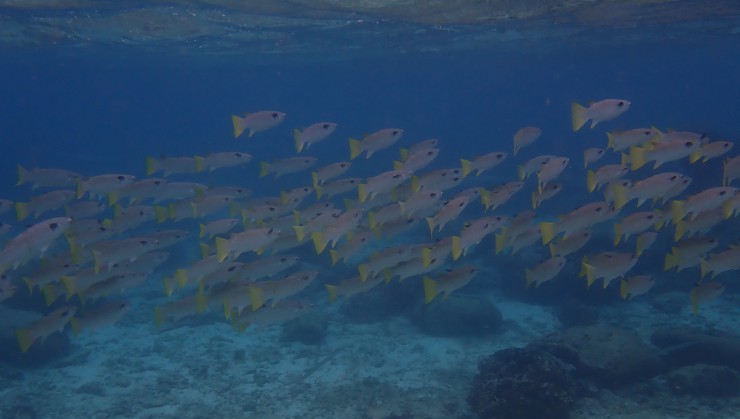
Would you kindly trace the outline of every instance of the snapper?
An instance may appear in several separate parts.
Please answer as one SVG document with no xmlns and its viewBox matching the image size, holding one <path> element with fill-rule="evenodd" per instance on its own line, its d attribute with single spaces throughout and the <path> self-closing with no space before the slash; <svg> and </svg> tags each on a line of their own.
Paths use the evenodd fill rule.
<svg viewBox="0 0 740 419">
<path fill-rule="evenodd" d="M 571 119 L 573 131 L 578 131 L 587 121 L 591 120 L 591 128 L 594 128 L 598 123 L 613 119 L 619 116 L 625 112 L 630 108 L 631 102 L 621 99 L 606 99 L 590 104 L 587 108 L 575 102 L 571 103 Z"/>
</svg>

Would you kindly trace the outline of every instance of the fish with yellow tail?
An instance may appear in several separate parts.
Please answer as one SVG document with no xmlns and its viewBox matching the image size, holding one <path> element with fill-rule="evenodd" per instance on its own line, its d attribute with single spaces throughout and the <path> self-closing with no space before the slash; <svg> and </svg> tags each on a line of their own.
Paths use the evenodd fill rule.
<svg viewBox="0 0 740 419">
<path fill-rule="evenodd" d="M 588 168 L 589 165 L 594 163 L 600 160 L 605 154 L 605 150 L 600 148 L 593 147 L 587 148 L 584 152 L 584 168 Z"/>
<path fill-rule="evenodd" d="M 623 276 L 634 267 L 638 260 L 637 255 L 632 253 L 618 252 L 604 252 L 590 257 L 584 256 L 582 260 L 582 267 L 579 276 L 586 276 L 588 288 L 598 279 L 604 278 L 604 288 L 608 287 L 611 280 Z"/>
<path fill-rule="evenodd" d="M 691 307 L 693 315 L 698 315 L 699 306 L 720 296 L 725 290 L 725 285 L 715 281 L 711 281 L 697 284 L 690 293 L 690 297 Z"/>
<path fill-rule="evenodd" d="M 310 285 L 318 276 L 319 271 L 302 271 L 286 276 L 281 279 L 257 282 L 248 286 L 252 311 L 256 311 L 265 304 L 268 300 L 273 307 L 280 301 L 299 293 Z"/>
<path fill-rule="evenodd" d="M 541 133 L 541 129 L 536 127 L 529 126 L 519 129 L 514 135 L 514 153 L 515 157 L 522 148 L 532 144 L 540 137 Z"/>
<path fill-rule="evenodd" d="M 300 153 L 304 148 L 307 149 L 313 144 L 323 141 L 336 131 L 338 124 L 331 122 L 319 122 L 306 127 L 301 131 L 297 129 L 293 129 L 293 135 L 296 151 Z"/>
<path fill-rule="evenodd" d="M 657 211 L 644 211 L 630 214 L 622 219 L 621 222 L 614 224 L 615 237 L 614 240 L 614 245 L 617 246 L 622 239 L 625 241 L 629 239 L 630 236 L 642 233 L 652 227 L 658 230 L 662 227 L 663 221 L 663 217 L 661 213 Z"/>
<path fill-rule="evenodd" d="M 740 270 L 740 245 L 734 245 L 721 252 L 710 254 L 708 258 L 700 262 L 701 272 L 701 276 L 702 278 L 711 273 L 711 279 L 724 272 Z"/>
<path fill-rule="evenodd" d="M 429 304 L 435 299 L 437 295 L 442 294 L 444 299 L 448 298 L 451 293 L 465 286 L 475 277 L 479 270 L 476 266 L 471 265 L 467 265 L 452 269 L 448 269 L 435 280 L 427 276 L 423 277 L 423 283 L 425 299 L 425 303 Z"/>
<path fill-rule="evenodd" d="M 610 205 L 606 202 L 599 201 L 583 205 L 567 214 L 560 216 L 558 222 L 541 222 L 540 225 L 541 236 L 543 244 L 548 244 L 553 238 L 562 233 L 567 237 L 574 232 L 611 219 L 617 215 L 617 211 Z"/>
<path fill-rule="evenodd" d="M 268 245 L 277 239 L 280 230 L 267 227 L 261 228 L 250 229 L 243 232 L 234 234 L 228 239 L 218 237 L 215 239 L 216 247 L 217 261 L 222 262 L 229 257 L 236 259 L 240 254 L 257 250 Z"/>
<path fill-rule="evenodd" d="M 573 131 L 579 131 L 587 121 L 591 121 L 591 128 L 594 128 L 598 123 L 613 119 L 621 115 L 630 108 L 631 102 L 621 99 L 607 99 L 592 103 L 587 108 L 575 102 L 571 103 L 571 119 Z"/>
<path fill-rule="evenodd" d="M 255 133 L 267 130 L 276 126 L 286 119 L 287 114 L 277 111 L 259 111 L 252 113 L 245 113 L 243 118 L 237 115 L 233 115 L 231 117 L 234 133 L 234 138 L 237 138 L 242 135 L 245 130 L 249 130 L 249 137 L 252 137 Z"/>
<path fill-rule="evenodd" d="M 480 176 L 484 172 L 494 168 L 503 162 L 507 157 L 507 153 L 501 152 L 492 152 L 479 156 L 472 160 L 461 159 L 462 175 L 465 177 L 472 172 L 476 170 L 476 176 Z"/>
<path fill-rule="evenodd" d="M 467 206 L 471 200 L 466 196 L 461 196 L 445 202 L 443 207 L 432 217 L 428 217 L 426 218 L 430 231 L 430 235 L 434 234 L 435 229 L 442 230 L 447 223 L 457 218 Z"/>
<path fill-rule="evenodd" d="M 55 332 L 62 332 L 76 312 L 76 307 L 72 306 L 65 306 L 51 312 L 26 327 L 15 330 L 16 335 L 21 351 L 25 352 L 38 340 L 42 341 Z"/>
<path fill-rule="evenodd" d="M 620 290 L 620 294 L 623 299 L 631 300 L 633 298 L 647 293 L 653 286 L 655 282 L 654 278 L 650 275 L 639 275 L 621 280 Z"/>
<path fill-rule="evenodd" d="M 350 138 L 349 140 L 350 152 L 350 160 L 354 159 L 364 152 L 366 153 L 366 159 L 368 159 L 376 152 L 388 148 L 398 141 L 404 134 L 405 130 L 397 128 L 387 128 L 375 132 L 366 136 L 361 140 Z"/>
<path fill-rule="evenodd" d="M 341 281 L 337 285 L 325 284 L 329 297 L 329 303 L 331 304 L 335 302 L 337 298 L 341 297 L 348 298 L 357 294 L 369 291 L 385 281 L 383 275 L 377 275 L 363 281 L 358 275 L 350 279 Z"/>
<path fill-rule="evenodd" d="M 525 269 L 525 276 L 527 289 L 533 282 L 537 288 L 543 283 L 551 280 L 556 277 L 565 265 L 566 259 L 561 256 L 554 256 L 536 265 L 530 269 L 529 268 Z"/>
<path fill-rule="evenodd" d="M 488 217 L 483 217 L 472 221 L 466 224 L 459 236 L 453 236 L 451 241 L 452 247 L 452 252 L 453 260 L 456 260 L 467 253 L 468 249 L 477 244 L 488 235 L 503 227 L 510 219 L 505 216 L 492 216 Z"/>
<path fill-rule="evenodd" d="M 85 310 L 84 317 L 72 317 L 70 320 L 70 325 L 75 335 L 79 335 L 83 332 L 94 332 L 100 329 L 114 324 L 120 320 L 131 308 L 131 304 L 124 301 L 107 303 L 93 309 Z"/>
<path fill-rule="evenodd" d="M 713 142 L 702 143 L 699 150 L 695 150 L 689 157 L 691 164 L 701 159 L 704 164 L 709 160 L 723 155 L 732 150 L 734 143 L 727 141 L 715 141 Z"/>
</svg>

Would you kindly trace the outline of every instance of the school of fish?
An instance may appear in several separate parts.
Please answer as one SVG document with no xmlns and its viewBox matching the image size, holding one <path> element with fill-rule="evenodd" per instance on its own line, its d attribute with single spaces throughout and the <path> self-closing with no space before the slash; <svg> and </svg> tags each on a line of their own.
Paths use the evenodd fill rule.
<svg viewBox="0 0 740 419">
<path fill-rule="evenodd" d="M 326 288 L 329 304 L 395 281 L 419 281 L 419 296 L 429 305 L 468 285 L 482 269 L 467 257 L 473 247 L 488 247 L 489 260 L 545 245 L 550 257 L 520 270 L 522 287 L 538 287 L 557 278 L 567 264 L 577 264 L 586 287 L 602 279 L 603 288 L 613 287 L 626 300 L 648 293 L 661 271 L 695 269 L 697 282 L 685 290 L 693 312 L 726 290 L 716 276 L 740 269 L 740 243 L 727 243 L 706 234 L 720 224 L 734 222 L 740 210 L 740 193 L 732 185 L 740 176 L 740 156 L 728 157 L 734 143 L 698 133 L 644 128 L 607 132 L 604 147 L 584 147 L 585 178 L 581 187 L 557 181 L 573 167 L 569 157 L 551 155 L 523 156 L 542 135 L 540 128 L 526 126 L 514 134 L 512 157 L 505 150 L 487 150 L 478 156 L 460 159 L 460 167 L 426 170 L 446 145 L 439 139 L 418 140 L 401 149 L 397 162 L 375 162 L 380 171 L 369 177 L 350 177 L 354 159 L 379 159 L 376 154 L 395 146 L 408 134 L 402 128 L 383 128 L 361 138 L 350 138 L 346 161 L 325 161 L 304 155 L 331 141 L 336 148 L 336 122 L 318 122 L 292 132 L 295 155 L 259 164 L 259 178 L 235 185 L 211 185 L 199 182 L 200 174 L 252 164 L 255 157 L 243 151 L 224 151 L 202 156 L 145 158 L 145 177 L 115 173 L 87 176 L 63 169 L 18 167 L 18 187 L 31 188 L 34 196 L 25 203 L 0 198 L 0 304 L 19 297 L 24 287 L 33 298 L 42 298 L 51 309 L 37 320 L 14 331 L 23 352 L 53 333 L 71 329 L 75 334 L 91 332 L 115 323 L 134 307 L 126 298 L 138 287 L 159 280 L 169 302 L 156 308 L 152 319 L 159 326 L 210 311 L 220 312 L 237 330 L 280 323 L 305 315 L 322 303 L 300 299 L 301 292 L 318 281 Z M 625 99 L 607 99 L 588 105 L 571 104 L 572 131 L 580 130 L 590 121 L 590 129 L 624 114 L 632 104 Z M 248 144 L 287 119 L 286 113 L 268 110 L 231 117 L 237 144 Z M 680 171 L 679 160 L 696 164 L 716 164 L 723 158 L 722 177 L 709 188 L 691 191 L 692 179 Z M 546 213 L 547 202 L 569 189 L 583 187 L 593 198 L 565 214 Z M 200 258 L 184 261 L 179 268 L 162 276 L 159 267 L 168 260 L 174 245 L 199 247 Z M 270 182 L 270 178 L 287 177 L 295 186 L 272 196 L 255 196 L 248 182 Z M 586 246 L 595 234 L 603 234 L 603 223 L 613 224 L 613 250 L 590 252 Z M 501 170 L 498 166 L 510 158 L 517 159 L 518 171 L 499 175 L 510 180 L 494 185 L 481 182 L 482 173 Z M 651 272 L 633 272 L 644 253 L 663 254 L 665 263 Z M 531 194 L 532 210 L 506 213 L 507 201 L 524 191 Z M 351 278 L 337 278 L 331 267 L 343 263 L 357 272 Z M 198 230 L 176 228 L 181 220 L 197 221 Z M 651 248 L 661 234 L 671 242 L 669 248 Z M 617 163 L 595 166 L 609 154 Z M 289 252 L 303 246 L 301 258 Z M 305 260 L 306 247 L 311 249 L 311 261 Z"/>
</svg>

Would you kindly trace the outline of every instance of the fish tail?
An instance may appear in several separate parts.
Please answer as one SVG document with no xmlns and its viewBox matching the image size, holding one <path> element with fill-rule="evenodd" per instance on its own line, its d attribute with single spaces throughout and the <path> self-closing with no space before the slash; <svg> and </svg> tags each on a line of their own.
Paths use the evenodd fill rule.
<svg viewBox="0 0 740 419">
<path fill-rule="evenodd" d="M 155 218 L 157 222 L 157 223 L 161 223 L 169 219 L 169 213 L 168 208 L 160 206 L 156 206 L 154 207 L 155 211 Z"/>
<path fill-rule="evenodd" d="M 325 284 L 325 287 L 329 295 L 329 303 L 331 304 L 336 300 L 337 296 L 337 286 L 328 284 Z"/>
<path fill-rule="evenodd" d="M 29 290 L 29 294 L 32 294 L 34 286 L 33 282 L 31 277 L 24 276 L 22 279 L 26 284 L 27 285 Z"/>
<path fill-rule="evenodd" d="M 195 298 L 195 302 L 196 310 L 199 313 L 203 313 L 208 307 L 208 300 L 207 296 L 203 290 L 202 289 L 196 294 Z"/>
<path fill-rule="evenodd" d="M 165 320 L 165 316 L 164 309 L 161 307 L 155 307 L 154 310 L 155 323 L 158 328 L 159 328 L 164 324 Z"/>
<path fill-rule="evenodd" d="M 433 236 L 435 224 L 434 223 L 434 219 L 430 217 L 425 217 L 425 221 L 426 220 L 430 230 L 430 236 Z"/>
<path fill-rule="evenodd" d="M 629 285 L 627 281 L 623 279 L 621 280 L 620 289 L 620 294 L 623 299 L 627 299 L 629 294 Z"/>
<path fill-rule="evenodd" d="M 17 202 L 15 203 L 16 215 L 18 221 L 19 221 L 23 220 L 28 217 L 28 204 L 26 203 L 21 202 Z"/>
<path fill-rule="evenodd" d="M 528 269 L 525 269 L 525 275 L 526 285 L 526 289 L 527 287 L 528 289 L 532 282 L 535 282 L 535 279 L 534 279 L 532 270 Z"/>
<path fill-rule="evenodd" d="M 729 200 L 722 205 L 722 212 L 724 219 L 728 219 L 732 216 L 734 212 L 734 208 L 732 206 L 732 202 L 733 201 Z"/>
<path fill-rule="evenodd" d="M 495 235 L 495 254 L 497 254 L 501 253 L 506 246 L 505 237 L 505 235 L 501 233 Z"/>
<path fill-rule="evenodd" d="M 358 265 L 358 271 L 361 281 L 364 282 L 367 280 L 369 272 L 367 264 L 362 264 Z"/>
<path fill-rule="evenodd" d="M 414 175 L 411 178 L 412 191 L 415 193 L 418 193 L 421 189 L 422 186 L 418 177 Z"/>
<path fill-rule="evenodd" d="M 465 177 L 473 170 L 473 164 L 471 161 L 464 159 L 460 159 L 461 163 L 462 171 L 462 176 Z"/>
<path fill-rule="evenodd" d="M 636 171 L 647 163 L 646 156 L 646 149 L 640 147 L 634 146 L 630 146 L 630 152 L 629 156 L 630 166 L 632 171 Z"/>
<path fill-rule="evenodd" d="M 622 225 L 619 223 L 615 223 L 614 226 L 615 235 L 614 242 L 614 246 L 618 245 L 621 239 L 622 233 Z"/>
<path fill-rule="evenodd" d="M 361 141 L 353 138 L 349 138 L 350 154 L 350 158 L 351 160 L 356 158 L 362 152 L 361 145 Z"/>
<path fill-rule="evenodd" d="M 551 257 L 555 257 L 557 254 L 557 250 L 556 246 L 552 243 L 551 242 L 548 246 L 550 251 Z"/>
<path fill-rule="evenodd" d="M 332 261 L 332 266 L 335 266 L 340 259 L 341 257 L 338 251 L 333 249 L 330 249 L 330 254 Z"/>
<path fill-rule="evenodd" d="M 404 148 L 400 148 L 399 151 L 400 156 L 402 161 L 406 161 L 408 158 L 408 149 Z"/>
<path fill-rule="evenodd" d="M 698 160 L 702 158 L 703 156 L 701 149 L 698 149 L 694 151 L 689 155 L 689 159 L 690 163 L 694 163 Z"/>
<path fill-rule="evenodd" d="M 28 175 L 28 171 L 23 166 L 19 165 L 17 165 L 18 176 L 18 180 L 16 184 L 18 186 L 23 184 L 26 183 Z"/>
<path fill-rule="evenodd" d="M 589 193 L 593 192 L 596 188 L 596 181 L 595 174 L 592 170 L 588 170 L 587 173 L 587 189 Z"/>
<path fill-rule="evenodd" d="M 693 289 L 690 295 L 690 300 L 691 304 L 692 312 L 694 316 L 698 315 L 698 307 L 699 309 L 698 302 L 699 304 L 698 298 L 698 294 L 696 289 Z"/>
<path fill-rule="evenodd" d="M 675 224 L 680 221 L 684 218 L 685 214 L 685 202 L 680 200 L 675 200 L 671 202 L 671 206 L 672 218 Z"/>
<path fill-rule="evenodd" d="M 376 229 L 374 228 L 378 227 L 378 223 L 374 212 L 372 211 L 368 211 L 368 224 L 371 229 Z"/>
<path fill-rule="evenodd" d="M 522 165 L 518 165 L 517 168 L 517 175 L 519 180 L 521 181 L 525 179 L 526 178 L 526 174 L 525 167 Z"/>
<path fill-rule="evenodd" d="M 66 276 L 61 276 L 61 281 L 65 287 L 66 293 L 66 300 L 69 300 L 73 296 L 76 291 L 75 282 L 75 277 L 71 276 L 68 276 L 64 275 Z"/>
<path fill-rule="evenodd" d="M 321 254 L 326 247 L 327 243 L 324 239 L 323 233 L 319 232 L 314 232 L 312 233 L 311 234 L 311 238 L 314 244 L 315 249 L 317 253 L 317 254 Z"/>
<path fill-rule="evenodd" d="M 270 163 L 264 162 L 260 162 L 260 168 L 259 177 L 264 177 L 268 175 L 270 170 Z"/>
<path fill-rule="evenodd" d="M 58 297 L 54 289 L 55 288 L 48 284 L 41 288 L 47 306 L 51 306 Z"/>
<path fill-rule="evenodd" d="M 543 244 L 546 245 L 554 238 L 556 234 L 555 227 L 556 227 L 555 223 L 549 222 L 540 222 L 540 228 L 541 236 Z"/>
<path fill-rule="evenodd" d="M 204 157 L 199 156 L 195 155 L 194 160 L 196 171 L 197 172 L 199 173 L 203 171 L 205 167 L 205 161 Z"/>
<path fill-rule="evenodd" d="M 296 151 L 300 153 L 302 151 L 304 144 L 301 142 L 300 137 L 301 133 L 302 132 L 297 129 L 293 129 L 293 136 L 296 149 Z"/>
<path fill-rule="evenodd" d="M 206 228 L 205 224 L 201 224 L 203 223 L 199 224 L 199 239 L 201 239 L 207 234 L 206 232 Z"/>
<path fill-rule="evenodd" d="M 297 225 L 292 227 L 296 235 L 298 242 L 303 242 L 303 241 L 305 237 L 305 228 L 306 227 Z"/>
<path fill-rule="evenodd" d="M 316 193 L 317 197 L 317 200 L 321 198 L 322 194 L 323 194 L 322 189 L 320 186 L 315 186 Z"/>
<path fill-rule="evenodd" d="M 538 204 L 538 199 L 537 199 L 539 195 L 538 196 L 537 192 L 532 192 L 531 196 L 532 208 L 535 209 L 537 208 Z"/>
<path fill-rule="evenodd" d="M 430 248 L 425 248 L 423 249 L 422 250 L 422 257 L 423 267 L 427 267 L 431 264 L 432 260 L 432 253 Z"/>
<path fill-rule="evenodd" d="M 587 114 L 587 108 L 575 102 L 571 102 L 571 115 L 572 129 L 574 132 L 580 130 L 585 123 L 588 119 Z"/>
<path fill-rule="evenodd" d="M 676 266 L 677 262 L 677 254 L 667 253 L 664 258 L 664 271 L 667 271 L 671 269 Z"/>
<path fill-rule="evenodd" d="M 702 259 L 700 262 L 701 279 L 702 278 L 703 279 L 706 275 L 710 271 L 708 263 L 706 260 Z"/>
<path fill-rule="evenodd" d="M 623 185 L 614 184 L 613 187 L 614 203 L 615 209 L 619 210 L 626 205 L 629 200 L 629 189 Z"/>
<path fill-rule="evenodd" d="M 312 185 L 315 189 L 319 187 L 320 184 L 319 181 L 320 180 L 317 172 L 312 172 L 311 177 L 312 175 Z"/>
<path fill-rule="evenodd" d="M 29 329 L 16 329 L 16 335 L 21 351 L 25 353 L 30 347 L 34 340 L 31 334 Z"/>
<path fill-rule="evenodd" d="M 367 199 L 368 193 L 367 188 L 367 184 L 358 184 L 358 196 L 359 202 L 363 202 Z"/>
<path fill-rule="evenodd" d="M 432 279 L 424 275 L 423 279 L 423 283 L 425 298 L 425 304 L 429 304 L 437 295 L 436 286 L 436 282 Z"/>
<path fill-rule="evenodd" d="M 677 241 L 684 235 L 686 227 L 686 222 L 678 220 L 675 224 L 674 242 L 675 241 Z"/>
<path fill-rule="evenodd" d="M 586 275 L 587 279 L 587 287 L 590 287 L 596 279 L 595 268 L 591 265 L 585 263 L 584 262 L 583 267 L 585 270 Z M 605 285 L 607 284 L 605 281 Z"/>
<path fill-rule="evenodd" d="M 177 269 L 174 274 L 174 279 L 177 283 L 180 288 L 182 288 L 186 286 L 188 281 L 188 271 L 185 269 Z"/>
<path fill-rule="evenodd" d="M 254 286 L 249 286 L 248 289 L 250 296 L 251 308 L 253 312 L 257 310 L 264 305 L 264 296 L 263 291 L 261 288 Z"/>
<path fill-rule="evenodd" d="M 393 166 L 394 170 L 400 170 L 404 167 L 404 163 L 402 162 L 397 161 L 393 161 Z"/>
<path fill-rule="evenodd" d="M 76 198 L 79 199 L 85 194 L 85 191 L 84 184 L 81 178 L 77 178 L 76 185 Z"/>
<path fill-rule="evenodd" d="M 457 236 L 452 236 L 451 240 L 452 252 L 453 260 L 456 260 L 462 255 L 463 251 L 461 244 L 461 237 Z"/>
<path fill-rule="evenodd" d="M 228 240 L 220 237 L 216 237 L 215 241 L 216 247 L 217 261 L 218 259 L 219 263 L 224 261 L 228 256 L 229 252 L 228 247 Z"/>
<path fill-rule="evenodd" d="M 236 115 L 232 115 L 232 118 L 231 116 L 234 132 L 234 138 L 238 138 L 244 132 L 245 128 L 244 123 L 246 118 L 242 118 Z"/>
</svg>

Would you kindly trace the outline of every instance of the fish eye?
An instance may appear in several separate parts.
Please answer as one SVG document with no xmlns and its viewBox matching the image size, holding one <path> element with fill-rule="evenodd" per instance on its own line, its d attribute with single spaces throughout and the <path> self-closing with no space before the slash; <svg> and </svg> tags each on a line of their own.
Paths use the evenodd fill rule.
<svg viewBox="0 0 740 419">
<path fill-rule="evenodd" d="M 140 240 L 139 243 L 143 245 L 149 244 L 148 243 L 148 241 L 146 240 Z"/>
<path fill-rule="evenodd" d="M 239 157 L 243 157 L 244 156 L 240 153 L 234 153 L 235 156 L 241 158 Z"/>
<path fill-rule="evenodd" d="M 495 156 L 500 159 L 501 158 L 503 158 L 503 154 L 501 153 L 499 153 Z"/>
<path fill-rule="evenodd" d="M 692 141 L 686 141 L 684 145 L 687 147 L 692 147 L 694 144 L 694 142 Z"/>
<path fill-rule="evenodd" d="M 674 180 L 678 177 L 674 175 L 670 177 L 670 180 Z"/>
<path fill-rule="evenodd" d="M 647 218 L 647 219 L 652 220 L 654 217 L 654 215 L 650 214 L 652 215 L 648 215 Z"/>
<path fill-rule="evenodd" d="M 396 179 L 400 177 L 402 175 L 398 174 L 396 174 L 392 176 L 394 177 L 392 178 Z"/>
<path fill-rule="evenodd" d="M 322 125 L 323 130 L 324 129 L 328 129 L 330 128 L 330 124 L 326 124 L 326 123 Z"/>
<path fill-rule="evenodd" d="M 121 181 L 125 180 L 125 176 L 121 175 L 118 175 L 116 179 L 120 181 Z"/>
<path fill-rule="evenodd" d="M 398 135 L 399 131 L 395 130 L 392 132 L 392 134 L 393 136 Z"/>
<path fill-rule="evenodd" d="M 274 207 L 268 207 L 268 211 L 272 212 L 276 210 L 276 208 Z"/>
<path fill-rule="evenodd" d="M 229 272 L 233 272 L 236 268 L 236 266 L 232 266 L 228 268 L 227 271 Z"/>
<path fill-rule="evenodd" d="M 127 303 L 123 302 L 125 303 L 121 303 L 119 306 L 119 308 L 125 308 L 127 305 Z"/>
<path fill-rule="evenodd" d="M 352 180 L 348 183 L 353 184 L 355 183 L 355 180 Z"/>
<path fill-rule="evenodd" d="M 59 227 L 58 223 L 51 223 L 49 226 L 49 227 L 51 230 L 55 230 Z"/>
<path fill-rule="evenodd" d="M 272 234 L 273 232 L 273 228 L 271 228 L 268 230 L 268 234 Z"/>
<path fill-rule="evenodd" d="M 430 156 L 434 154 L 434 151 L 431 151 L 431 150 L 427 152 L 427 156 L 428 155 Z"/>
<path fill-rule="evenodd" d="M 347 165 L 344 163 L 342 163 L 339 165 L 341 169 L 342 168 L 343 168 Z"/>
<path fill-rule="evenodd" d="M 724 191 L 720 191 L 719 195 L 722 196 L 726 194 L 726 191 L 722 190 Z"/>
<path fill-rule="evenodd" d="M 624 106 L 624 102 L 622 101 L 618 102 L 617 105 L 618 107 L 622 107 Z"/>
<path fill-rule="evenodd" d="M 598 207 L 597 209 L 596 207 L 596 212 L 600 212 L 603 208 L 602 207 Z"/>
<path fill-rule="evenodd" d="M 275 119 L 279 117 L 279 114 L 275 112 L 270 115 Z"/>
<path fill-rule="evenodd" d="M 644 135 L 651 135 L 651 131 L 647 130 L 648 131 L 644 131 Z"/>
</svg>

